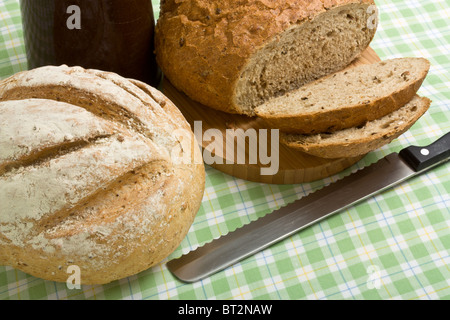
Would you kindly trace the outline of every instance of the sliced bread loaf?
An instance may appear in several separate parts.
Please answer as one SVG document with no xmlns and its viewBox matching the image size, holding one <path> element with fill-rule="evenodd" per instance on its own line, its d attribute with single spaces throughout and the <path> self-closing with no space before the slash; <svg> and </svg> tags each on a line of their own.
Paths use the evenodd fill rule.
<svg viewBox="0 0 450 320">
<path fill-rule="evenodd" d="M 266 122 L 269 127 L 279 129 L 284 132 L 304 134 L 312 134 L 324 132 L 331 132 L 362 125 L 366 122 L 380 118 L 400 108 L 412 99 L 420 87 L 430 68 L 430 62 L 423 58 L 399 58 L 383 61 L 369 65 L 362 65 L 335 73 L 310 83 L 298 89 L 279 97 L 270 100 L 255 109 L 256 114 Z"/>
<path fill-rule="evenodd" d="M 322 133 L 314 135 L 306 135 L 281 133 L 280 138 L 281 143 L 309 154 L 324 158 L 331 158 L 354 157 L 366 154 L 387 144 L 408 130 L 428 109 L 431 102 L 428 98 L 415 96 L 409 103 L 397 110 L 379 119 L 368 122 L 364 125 L 337 131 L 333 133 Z"/>
<path fill-rule="evenodd" d="M 341 0 L 337 1 L 323 0 L 285 0 L 271 1 L 249 0 L 245 1 L 227 0 L 193 0 L 187 1 L 167 0 L 161 2 L 161 11 L 155 31 L 155 48 L 157 60 L 166 78 L 179 90 L 184 92 L 192 99 L 205 105 L 225 112 L 243 114 L 254 116 L 253 108 L 272 97 L 283 94 L 304 84 L 344 68 L 367 48 L 375 33 L 377 25 L 377 11 L 373 0 Z"/>
</svg>

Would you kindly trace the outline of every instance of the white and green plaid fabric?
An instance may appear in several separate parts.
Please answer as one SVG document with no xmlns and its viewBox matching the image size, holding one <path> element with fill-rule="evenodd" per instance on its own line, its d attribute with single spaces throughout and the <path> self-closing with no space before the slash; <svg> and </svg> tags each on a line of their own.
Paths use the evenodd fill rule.
<svg viewBox="0 0 450 320">
<path fill-rule="evenodd" d="M 166 268 L 165 262 L 137 275 L 102 286 L 83 286 L 78 290 L 69 290 L 65 284 L 41 280 L 6 266 L 0 266 L 0 299 L 224 299 L 450 299 L 450 164 L 445 164 L 341 212 L 223 271 L 197 283 L 189 284 L 178 281 Z M 381 22 L 372 46 L 382 59 L 410 56 L 427 57 L 431 62 L 431 70 L 419 93 L 434 100 L 430 110 L 406 133 L 388 145 L 370 154 L 351 168 L 335 176 L 311 183 L 292 185 L 268 185 L 236 179 L 207 166 L 206 188 L 202 205 L 188 235 L 177 250 L 168 259 L 174 258 L 272 211 L 381 158 L 391 152 L 399 150 L 411 144 L 422 145 L 428 144 L 450 130 L 450 0 L 377 0 Z M 27 68 L 18 0 L 0 0 L 0 79 Z M 154 1 L 156 16 L 159 11 L 159 1 Z"/>
</svg>

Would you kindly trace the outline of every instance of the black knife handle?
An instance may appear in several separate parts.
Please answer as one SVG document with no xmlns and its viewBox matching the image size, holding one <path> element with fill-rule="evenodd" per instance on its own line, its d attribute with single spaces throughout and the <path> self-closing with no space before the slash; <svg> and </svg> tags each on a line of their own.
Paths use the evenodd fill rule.
<svg viewBox="0 0 450 320">
<path fill-rule="evenodd" d="M 443 136 L 436 141 L 429 145 L 424 147 L 412 146 L 406 148 L 400 151 L 399 155 L 417 172 L 428 168 L 435 164 L 444 160 L 450 157 L 450 132 L 449 132 Z"/>
</svg>

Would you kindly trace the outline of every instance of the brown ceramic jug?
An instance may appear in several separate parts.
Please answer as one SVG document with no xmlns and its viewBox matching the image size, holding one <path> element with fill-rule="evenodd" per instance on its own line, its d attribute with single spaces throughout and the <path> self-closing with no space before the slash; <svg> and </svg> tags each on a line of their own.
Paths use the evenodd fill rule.
<svg viewBox="0 0 450 320">
<path fill-rule="evenodd" d="M 25 42 L 29 69 L 47 65 L 60 65 L 79 66 L 115 72 L 124 77 L 138 79 L 155 87 L 159 82 L 161 73 L 156 63 L 153 51 L 154 47 L 153 39 L 155 22 L 151 0 L 20 0 L 21 7 Z"/>
</svg>

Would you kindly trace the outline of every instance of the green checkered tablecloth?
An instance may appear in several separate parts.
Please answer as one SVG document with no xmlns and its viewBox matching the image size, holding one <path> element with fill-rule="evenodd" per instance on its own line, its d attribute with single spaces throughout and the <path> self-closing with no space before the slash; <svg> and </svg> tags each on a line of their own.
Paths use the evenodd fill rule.
<svg viewBox="0 0 450 320">
<path fill-rule="evenodd" d="M 9 267 L 0 266 L 0 299 L 230 299 L 450 299 L 450 195 L 450 164 L 446 164 L 379 194 L 358 205 L 345 210 L 223 271 L 197 283 L 186 284 L 177 280 L 166 268 L 165 262 L 137 275 L 102 286 L 84 286 L 78 290 L 69 290 L 65 284 L 50 282 L 35 278 Z M 411 144 L 422 145 L 429 143 L 450 130 L 450 0 L 378 0 L 380 15 L 380 26 L 372 46 L 382 59 L 409 56 L 427 57 L 431 62 L 431 70 L 419 93 L 434 100 L 430 110 L 406 133 L 388 145 L 370 154 L 351 168 L 339 174 L 323 180 L 297 185 L 268 185 L 236 179 L 207 166 L 206 188 L 201 208 L 189 233 L 181 245 L 168 259 L 176 257 L 272 211 L 379 159 L 393 151 L 397 151 Z M 27 68 L 18 0 L 0 0 L 0 79 Z M 154 0 L 155 12 L 159 12 L 159 2 Z"/>
</svg>

